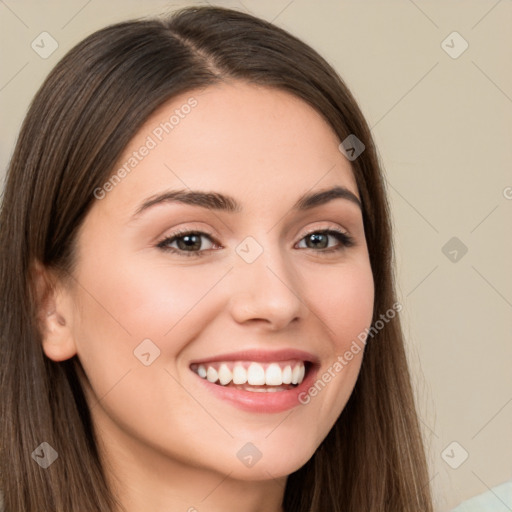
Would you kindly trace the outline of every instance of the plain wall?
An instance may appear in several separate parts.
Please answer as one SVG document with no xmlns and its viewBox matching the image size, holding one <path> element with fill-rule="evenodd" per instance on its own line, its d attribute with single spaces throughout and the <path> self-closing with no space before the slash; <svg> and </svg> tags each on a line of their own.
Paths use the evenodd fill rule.
<svg viewBox="0 0 512 512">
<path fill-rule="evenodd" d="M 429 456 L 437 512 L 446 512 L 462 501 L 512 477 L 512 271 L 512 172 L 512 1 L 367 1 L 246 0 L 209 3 L 247 11 L 276 23 L 310 44 L 334 65 L 356 97 L 372 129 L 387 179 L 394 220 L 398 285 L 411 369 Z M 196 2 L 71 0 L 38 2 L 9 0 L 0 3 L 1 72 L 0 77 L 0 167 L 3 177 L 28 105 L 47 74 L 66 51 L 92 32 L 108 24 L 133 17 L 165 12 Z M 47 60 L 40 57 L 30 45 L 45 30 L 58 42 L 58 48 Z"/>
</svg>

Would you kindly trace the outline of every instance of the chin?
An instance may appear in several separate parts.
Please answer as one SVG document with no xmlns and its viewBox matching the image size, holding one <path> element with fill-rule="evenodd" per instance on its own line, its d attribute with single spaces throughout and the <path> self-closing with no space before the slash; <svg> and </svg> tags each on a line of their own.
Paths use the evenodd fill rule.
<svg viewBox="0 0 512 512">
<path fill-rule="evenodd" d="M 256 438 L 251 442 L 238 443 L 235 453 L 235 464 L 228 462 L 227 472 L 232 471 L 231 477 L 243 480 L 267 480 L 271 478 L 281 478 L 286 477 L 298 470 L 314 455 L 317 446 L 311 446 L 309 450 L 304 444 L 304 435 L 296 438 L 288 437 L 286 441 L 276 436 L 274 440 L 262 438 L 260 444 Z"/>
</svg>

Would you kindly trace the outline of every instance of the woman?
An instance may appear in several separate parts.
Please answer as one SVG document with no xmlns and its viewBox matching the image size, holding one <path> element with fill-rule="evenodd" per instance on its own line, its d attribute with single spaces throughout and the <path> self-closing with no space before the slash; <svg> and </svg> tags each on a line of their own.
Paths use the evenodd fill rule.
<svg viewBox="0 0 512 512">
<path fill-rule="evenodd" d="M 276 511 L 285 512 L 366 511 L 432 511 L 429 480 L 406 360 L 393 281 L 391 229 L 383 179 L 370 131 L 352 95 L 330 65 L 312 49 L 283 30 L 255 17 L 223 8 L 204 7 L 181 10 L 168 19 L 128 21 L 98 31 L 73 48 L 52 71 L 30 106 L 9 168 L 0 219 L 2 248 L 1 481 L 6 511 Z"/>
</svg>

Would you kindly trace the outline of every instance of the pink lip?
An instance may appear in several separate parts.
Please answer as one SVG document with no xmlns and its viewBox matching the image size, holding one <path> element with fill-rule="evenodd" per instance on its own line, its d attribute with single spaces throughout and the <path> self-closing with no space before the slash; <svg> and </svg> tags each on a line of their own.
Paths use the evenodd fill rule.
<svg viewBox="0 0 512 512">
<path fill-rule="evenodd" d="M 212 383 L 194 374 L 210 392 L 211 391 L 217 398 L 227 401 L 236 407 L 242 410 L 255 413 L 278 413 L 306 403 L 301 401 L 300 398 L 306 398 L 308 389 L 314 384 L 319 367 L 315 366 L 311 366 L 307 372 L 303 382 L 295 388 L 286 391 L 268 392 L 252 392 Z"/>
<path fill-rule="evenodd" d="M 222 354 L 203 359 L 191 361 L 190 364 L 205 364 L 210 362 L 227 361 L 243 361 L 245 360 L 259 362 L 264 362 L 283 361 L 295 359 L 305 361 L 309 361 L 315 365 L 319 365 L 319 359 L 314 355 L 304 351 L 293 349 L 284 349 L 276 351 L 269 351 L 258 349 L 246 350 L 233 353 Z"/>
</svg>

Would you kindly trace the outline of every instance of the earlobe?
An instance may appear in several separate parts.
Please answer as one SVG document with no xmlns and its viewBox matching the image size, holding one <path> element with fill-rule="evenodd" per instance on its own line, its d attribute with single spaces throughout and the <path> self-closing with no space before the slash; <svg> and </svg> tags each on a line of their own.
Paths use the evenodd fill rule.
<svg viewBox="0 0 512 512">
<path fill-rule="evenodd" d="M 62 285 L 58 283 L 56 279 L 51 279 L 40 262 L 35 262 L 32 271 L 32 275 L 37 312 L 37 321 L 43 350 L 46 356 L 55 361 L 61 361 L 69 359 L 77 354 L 72 327 L 72 305 L 71 298 Z"/>
<path fill-rule="evenodd" d="M 58 311 L 57 310 L 47 313 L 46 321 L 44 326 L 45 330 L 41 333 L 42 337 L 42 348 L 47 357 L 55 361 L 61 361 L 66 360 L 76 355 L 76 347 L 70 326 Z"/>
</svg>

